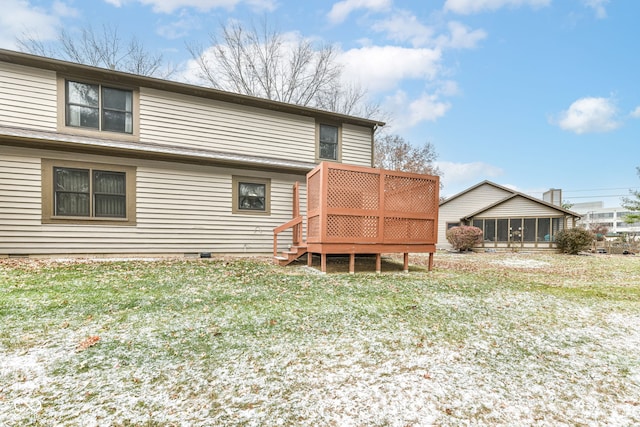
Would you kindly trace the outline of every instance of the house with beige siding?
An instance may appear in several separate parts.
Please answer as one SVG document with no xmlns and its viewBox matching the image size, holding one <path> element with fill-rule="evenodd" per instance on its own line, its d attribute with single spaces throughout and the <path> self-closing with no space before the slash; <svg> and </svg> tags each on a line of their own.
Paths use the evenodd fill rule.
<svg viewBox="0 0 640 427">
<path fill-rule="evenodd" d="M 478 250 L 556 250 L 553 236 L 561 230 L 574 227 L 582 215 L 562 208 L 560 201 L 553 203 L 535 198 L 488 181 L 483 181 L 440 203 L 438 226 L 438 248 L 450 249 L 451 245 L 447 242 L 446 233 L 449 228 L 461 225 L 470 225 L 483 229 L 483 241 L 475 247 Z"/>
<path fill-rule="evenodd" d="M 87 66 L 0 49 L 0 256 L 97 255 L 157 254 L 162 255 L 197 255 L 205 253 L 245 254 L 269 253 L 272 249 L 274 228 L 292 219 L 292 186 L 300 181 L 300 203 L 305 207 L 305 175 L 324 160 L 359 166 L 372 166 L 373 134 L 381 122 L 220 91 L 212 89 Z"/>
</svg>

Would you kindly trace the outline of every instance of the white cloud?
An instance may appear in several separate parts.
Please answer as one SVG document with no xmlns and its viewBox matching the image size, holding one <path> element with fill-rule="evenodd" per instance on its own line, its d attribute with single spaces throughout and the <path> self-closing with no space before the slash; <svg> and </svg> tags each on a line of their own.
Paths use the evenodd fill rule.
<svg viewBox="0 0 640 427">
<path fill-rule="evenodd" d="M 379 21 L 372 26 L 373 30 L 381 32 L 385 32 L 387 37 L 391 40 L 401 42 L 410 42 L 414 47 L 421 46 L 425 46 L 432 42 L 434 29 L 426 26 L 419 22 L 416 16 L 406 11 L 402 11 L 387 19 Z"/>
<path fill-rule="evenodd" d="M 61 1 L 55 1 L 52 5 L 52 15 L 60 17 L 75 17 L 79 16 L 79 12 L 77 9 L 73 8 L 65 3 Z"/>
<path fill-rule="evenodd" d="M 206 12 L 217 8 L 221 8 L 229 10 L 233 10 L 236 6 L 242 3 L 246 4 L 255 11 L 272 11 L 276 9 L 277 5 L 277 0 L 104 0 L 110 4 L 119 7 L 128 2 L 136 1 L 147 6 L 151 6 L 153 11 L 157 13 L 164 13 L 169 14 L 179 9 L 188 8 L 196 9 L 202 12 Z"/>
<path fill-rule="evenodd" d="M 408 93 L 403 90 L 396 90 L 393 94 L 386 97 L 382 104 L 383 110 L 392 112 L 392 118 L 389 125 L 393 127 L 393 132 L 399 132 L 413 127 L 425 121 L 434 122 L 445 115 L 451 107 L 450 103 L 441 99 L 438 93 L 422 93 L 416 98 L 411 97 Z"/>
<path fill-rule="evenodd" d="M 488 36 L 484 30 L 480 29 L 470 31 L 469 27 L 455 21 L 452 21 L 447 24 L 451 35 L 438 37 L 438 45 L 444 48 L 468 49 L 475 48 L 479 41 L 484 39 Z"/>
<path fill-rule="evenodd" d="M 444 7 L 444 9 L 452 12 L 465 15 L 487 11 L 493 11 L 505 7 L 513 7 L 528 6 L 536 8 L 547 6 L 551 3 L 551 0 L 446 0 Z"/>
<path fill-rule="evenodd" d="M 561 112 L 555 123 L 564 130 L 570 131 L 579 134 L 598 132 L 605 132 L 615 130 L 621 125 L 617 120 L 617 109 L 613 101 L 607 98 L 586 97 L 577 100 L 571 104 L 568 110 Z"/>
<path fill-rule="evenodd" d="M 435 28 L 420 23 L 415 15 L 407 11 L 402 11 L 387 19 L 376 22 L 372 28 L 377 31 L 386 33 L 386 37 L 391 40 L 399 42 L 409 42 L 413 47 L 435 46 L 445 48 L 474 48 L 480 40 L 484 39 L 487 35 L 485 31 L 481 29 L 477 30 L 470 30 L 470 28 L 456 21 L 452 21 L 447 24 L 449 34 L 439 36 L 435 38 Z"/>
<path fill-rule="evenodd" d="M 392 0 L 342 0 L 334 4 L 327 16 L 330 22 L 337 24 L 342 22 L 354 11 L 360 9 L 364 9 L 378 12 L 387 10 L 392 5 Z"/>
<path fill-rule="evenodd" d="M 435 121 L 439 118 L 444 116 L 447 111 L 451 108 L 451 104 L 440 100 L 438 94 L 422 94 L 422 96 L 408 103 L 408 125 L 413 126 L 423 121 Z"/>
<path fill-rule="evenodd" d="M 591 8 L 595 11 L 597 19 L 603 19 L 607 17 L 607 13 L 605 7 L 605 5 L 609 3 L 609 0 L 583 0 L 586 6 Z"/>
<path fill-rule="evenodd" d="M 176 39 L 185 36 L 191 31 L 200 27 L 201 25 L 199 20 L 194 16 L 184 13 L 182 13 L 179 19 L 164 25 L 159 25 L 156 30 L 159 35 L 168 39 Z"/>
<path fill-rule="evenodd" d="M 636 118 L 640 118 L 640 106 L 637 106 L 630 114 L 631 117 Z"/>
<path fill-rule="evenodd" d="M 435 164 L 443 173 L 443 182 L 446 195 L 451 196 L 460 192 L 484 180 L 492 180 L 496 177 L 501 176 L 504 172 L 501 168 L 482 162 L 460 163 L 445 161 L 439 161 Z"/>
<path fill-rule="evenodd" d="M 3 9 L 11 13 L 0 13 L 0 47 L 11 49 L 17 49 L 16 38 L 28 37 L 40 40 L 50 40 L 56 38 L 61 24 L 61 18 L 72 16 L 77 16 L 77 10 L 60 1 L 55 1 L 49 9 L 32 5 L 30 1 L 26 0 L 6 0 L 2 3 Z"/>
<path fill-rule="evenodd" d="M 437 49 L 420 48 L 416 49 L 397 46 L 365 46 L 360 48 L 351 49 L 340 54 L 337 59 L 343 66 L 343 78 L 348 81 L 355 82 L 372 92 L 378 92 L 395 88 L 402 81 L 408 79 L 425 79 L 430 80 L 435 78 L 439 72 L 441 59 L 441 52 Z"/>
</svg>

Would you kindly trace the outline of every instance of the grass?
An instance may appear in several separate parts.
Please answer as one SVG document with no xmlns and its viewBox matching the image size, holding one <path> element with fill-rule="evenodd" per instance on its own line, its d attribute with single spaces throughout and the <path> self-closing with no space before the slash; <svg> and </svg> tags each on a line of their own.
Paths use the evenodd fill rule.
<svg viewBox="0 0 640 427">
<path fill-rule="evenodd" d="M 0 260 L 0 426 L 80 425 L 147 426 L 217 425 L 246 426 L 283 425 L 451 426 L 456 425 L 630 425 L 640 423 L 640 261 L 639 257 L 512 254 L 438 254 L 433 272 L 426 272 L 426 258 L 412 257 L 410 274 L 402 273 L 400 260 L 385 259 L 382 274 L 374 274 L 370 258 L 358 259 L 355 275 L 346 274 L 348 263 L 331 262 L 332 273 L 324 275 L 302 266 L 281 268 L 259 259 L 90 261 Z"/>
</svg>

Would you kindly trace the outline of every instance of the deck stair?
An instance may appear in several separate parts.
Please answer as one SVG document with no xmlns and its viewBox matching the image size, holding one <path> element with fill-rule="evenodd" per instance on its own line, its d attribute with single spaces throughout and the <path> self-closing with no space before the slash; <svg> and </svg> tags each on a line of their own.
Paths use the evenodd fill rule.
<svg viewBox="0 0 640 427">
<path fill-rule="evenodd" d="M 280 266 L 285 266 L 290 264 L 295 261 L 302 256 L 307 253 L 307 248 L 306 244 L 300 244 L 302 245 L 292 246 L 286 251 L 281 252 L 281 255 L 275 256 L 274 258 Z"/>
</svg>

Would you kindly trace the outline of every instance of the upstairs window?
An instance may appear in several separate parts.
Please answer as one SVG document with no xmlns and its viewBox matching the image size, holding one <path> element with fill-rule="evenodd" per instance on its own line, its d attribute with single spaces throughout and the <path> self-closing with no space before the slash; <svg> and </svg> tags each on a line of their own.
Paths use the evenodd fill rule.
<svg viewBox="0 0 640 427">
<path fill-rule="evenodd" d="M 77 81 L 67 80 L 65 85 L 66 103 L 66 125 L 68 126 L 129 134 L 133 134 L 133 91 L 113 88 L 95 84 L 82 83 Z"/>
<path fill-rule="evenodd" d="M 319 160 L 325 160 L 340 161 L 340 129 L 338 126 L 325 124 L 319 124 L 318 129 L 318 156 Z"/>
</svg>

